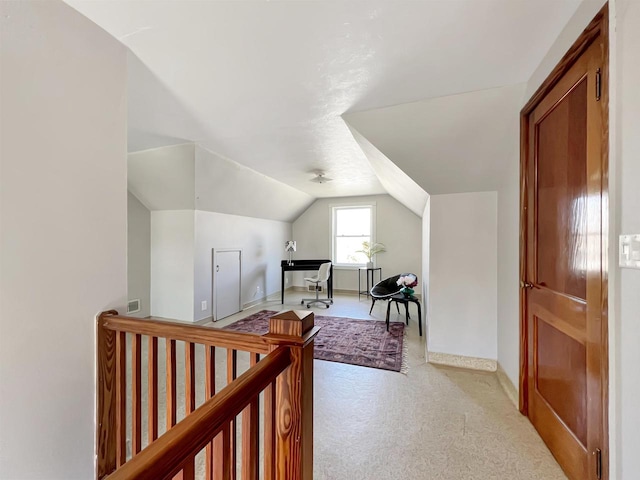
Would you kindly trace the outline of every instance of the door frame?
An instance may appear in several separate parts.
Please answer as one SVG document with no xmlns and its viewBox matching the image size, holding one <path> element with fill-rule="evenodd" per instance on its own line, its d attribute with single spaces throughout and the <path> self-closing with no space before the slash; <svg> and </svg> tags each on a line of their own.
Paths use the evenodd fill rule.
<svg viewBox="0 0 640 480">
<path fill-rule="evenodd" d="M 217 321 L 216 314 L 217 305 L 216 284 L 217 277 L 215 268 L 216 264 L 216 254 L 223 252 L 239 252 L 239 264 L 240 271 L 238 292 L 240 311 L 243 309 L 242 300 L 242 266 L 243 248 L 212 248 L 212 256 L 211 273 L 212 277 L 211 308 L 211 315 L 213 323 Z"/>
<path fill-rule="evenodd" d="M 529 162 L 529 115 L 599 35 L 602 39 L 603 51 L 603 64 L 601 68 L 602 88 L 600 104 L 602 111 L 602 149 L 601 156 L 602 160 L 601 245 L 601 276 L 602 288 L 601 292 L 602 340 L 601 376 L 602 380 L 602 456 L 602 478 L 607 480 L 609 469 L 608 406 L 609 398 L 608 295 L 609 197 L 609 72 L 608 3 L 606 3 L 522 109 L 520 113 L 520 282 L 526 282 L 526 271 L 527 251 L 526 247 L 527 231 L 527 218 L 525 214 L 527 205 L 527 174 Z M 520 366 L 519 389 L 519 409 L 523 415 L 528 416 L 528 337 L 525 289 L 521 287 L 519 295 L 520 309 Z"/>
</svg>

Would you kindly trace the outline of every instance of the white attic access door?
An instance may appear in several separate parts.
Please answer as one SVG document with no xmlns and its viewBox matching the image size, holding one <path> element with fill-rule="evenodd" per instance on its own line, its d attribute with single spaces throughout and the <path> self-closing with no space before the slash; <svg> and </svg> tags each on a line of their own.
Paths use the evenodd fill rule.
<svg viewBox="0 0 640 480">
<path fill-rule="evenodd" d="M 214 321 L 220 320 L 238 312 L 241 310 L 241 267 L 242 249 L 213 249 L 213 302 L 212 309 Z"/>
</svg>

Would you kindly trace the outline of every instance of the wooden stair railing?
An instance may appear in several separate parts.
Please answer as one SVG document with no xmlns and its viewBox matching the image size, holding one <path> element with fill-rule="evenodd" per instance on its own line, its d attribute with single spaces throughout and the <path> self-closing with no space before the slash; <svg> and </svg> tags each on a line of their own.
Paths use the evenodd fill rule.
<svg viewBox="0 0 640 480">
<path fill-rule="evenodd" d="M 204 473 L 207 480 L 257 480 L 259 475 L 260 439 L 258 432 L 263 431 L 262 452 L 264 459 L 262 477 L 266 480 L 311 480 L 313 475 L 313 340 L 319 329 L 315 327 L 313 313 L 297 311 L 282 312 L 270 318 L 269 331 L 266 335 L 247 334 L 194 325 L 120 316 L 113 310 L 100 315 L 98 320 L 97 399 L 97 479 L 196 479 L 196 455 L 205 447 Z M 196 409 L 196 344 L 204 346 L 204 403 Z M 184 342 L 184 419 L 177 421 L 179 399 L 177 342 Z M 216 348 L 226 348 L 227 385 L 216 394 Z M 159 337 L 165 342 L 165 398 L 159 397 Z M 143 336 L 147 336 L 147 394 L 143 397 Z M 248 352 L 250 368 L 238 377 L 238 352 Z M 166 432 L 159 436 L 159 415 L 162 405 L 166 412 Z M 147 408 L 147 446 L 143 448 L 142 421 L 145 404 Z M 263 398 L 264 426 L 259 426 L 260 394 Z M 241 442 L 237 441 L 237 416 L 241 423 Z M 127 431 L 130 436 L 130 455 L 127 454 Z"/>
</svg>

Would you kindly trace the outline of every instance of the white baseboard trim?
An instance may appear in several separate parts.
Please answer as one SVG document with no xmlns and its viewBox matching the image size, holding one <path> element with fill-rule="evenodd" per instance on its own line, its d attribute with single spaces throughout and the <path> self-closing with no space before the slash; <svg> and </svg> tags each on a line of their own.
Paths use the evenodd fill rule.
<svg viewBox="0 0 640 480">
<path fill-rule="evenodd" d="M 250 302 L 245 303 L 242 307 L 242 311 L 246 310 L 253 307 L 265 302 L 279 300 L 281 296 L 281 291 L 277 291 Z M 285 292 L 290 290 L 293 288 L 291 287 L 285 289 Z"/>
<path fill-rule="evenodd" d="M 504 391 L 507 396 L 512 402 L 517 409 L 519 409 L 519 398 L 518 391 L 514 384 L 513 384 L 501 365 L 497 362 L 497 367 L 496 374 L 499 382 Z"/>
<path fill-rule="evenodd" d="M 265 302 L 267 301 L 268 297 L 262 297 L 260 298 L 246 303 L 242 305 L 242 309 L 243 311 L 248 309 Z"/>
<path fill-rule="evenodd" d="M 430 363 L 468 369 L 491 372 L 495 372 L 497 368 L 497 360 L 481 358 L 434 352 L 427 352 L 427 361 Z"/>
<path fill-rule="evenodd" d="M 213 317 L 211 316 L 209 316 L 202 319 L 198 320 L 193 323 L 196 325 L 204 325 L 208 323 L 213 322 Z"/>
</svg>

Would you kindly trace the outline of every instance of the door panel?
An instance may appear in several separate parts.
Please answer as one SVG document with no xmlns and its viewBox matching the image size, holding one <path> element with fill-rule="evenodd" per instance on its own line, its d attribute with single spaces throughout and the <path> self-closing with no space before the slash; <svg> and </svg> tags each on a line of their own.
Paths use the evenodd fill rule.
<svg viewBox="0 0 640 480">
<path fill-rule="evenodd" d="M 537 145 L 537 209 L 538 213 L 537 236 L 537 273 L 538 283 L 558 292 L 565 293 L 582 299 L 586 299 L 586 266 L 584 254 L 586 250 L 586 161 L 587 79 L 583 78 L 546 116 L 537 123 L 536 141 Z"/>
<path fill-rule="evenodd" d="M 549 408 L 554 411 L 567 428 L 579 439 L 583 446 L 587 445 L 586 398 L 586 348 L 584 343 L 575 339 L 541 319 L 536 317 L 535 333 L 536 355 L 536 389 L 541 398 L 545 400 Z M 557 352 L 565 352 L 558 356 Z"/>
<path fill-rule="evenodd" d="M 527 115 L 524 125 L 527 130 L 523 215 L 525 228 L 524 285 L 523 311 L 526 333 L 526 413 L 568 476 L 574 480 L 598 479 L 594 452 L 603 448 L 603 395 L 602 360 L 603 356 L 602 311 L 602 155 L 601 109 L 596 94 L 597 76 L 602 64 L 601 42 L 594 41 Z"/>
<path fill-rule="evenodd" d="M 215 251 L 214 277 L 215 299 L 215 321 L 219 320 L 241 311 L 240 299 L 241 289 L 241 279 L 240 275 L 241 269 L 241 254 L 240 250 L 234 250 L 230 251 Z"/>
</svg>

